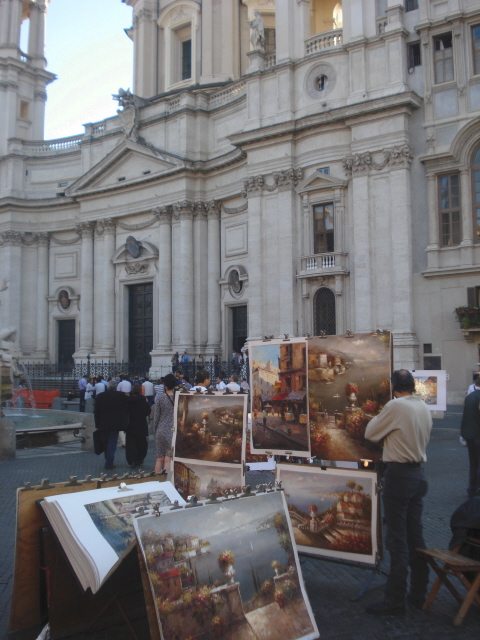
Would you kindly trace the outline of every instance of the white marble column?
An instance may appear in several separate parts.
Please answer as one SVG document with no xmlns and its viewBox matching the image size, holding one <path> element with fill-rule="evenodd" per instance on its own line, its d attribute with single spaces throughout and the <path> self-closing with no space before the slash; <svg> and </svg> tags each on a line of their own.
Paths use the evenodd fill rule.
<svg viewBox="0 0 480 640">
<path fill-rule="evenodd" d="M 208 291 L 207 295 L 208 307 L 208 333 L 206 354 L 212 356 L 219 353 L 221 345 L 221 294 L 219 281 L 220 277 L 221 252 L 220 221 L 221 208 L 220 203 L 213 201 L 207 202 L 208 222 L 208 260 L 207 275 Z"/>
<path fill-rule="evenodd" d="M 86 222 L 77 226 L 76 231 L 82 238 L 80 262 L 81 260 L 81 266 L 80 270 L 81 278 L 80 309 L 80 323 L 79 332 L 80 338 L 78 351 L 74 357 L 79 358 L 84 358 L 93 350 L 93 299 L 94 283 L 93 258 L 93 236 L 94 224 L 90 222 Z"/>
<path fill-rule="evenodd" d="M 36 338 L 35 357 L 46 359 L 48 356 L 48 301 L 49 279 L 49 238 L 47 233 L 39 233 L 37 237 L 38 244 L 37 253 L 36 295 Z"/>
<path fill-rule="evenodd" d="M 212 82 L 213 76 L 213 4 L 212 0 L 202 0 L 202 71 L 200 81 L 201 84 L 209 83 Z"/>
<path fill-rule="evenodd" d="M 194 289 L 194 333 L 195 355 L 203 353 L 207 342 L 207 308 L 210 303 L 207 297 L 207 229 L 207 214 L 204 202 L 197 202 L 195 205 L 195 213 L 193 225 Z"/>
<path fill-rule="evenodd" d="M 470 169 L 463 169 L 460 174 L 460 201 L 462 220 L 462 226 L 461 255 L 462 264 L 466 266 L 474 264 L 474 243 L 473 239 L 474 235 L 473 224 L 472 186 L 471 177 Z"/>
<path fill-rule="evenodd" d="M 371 264 L 370 221 L 369 217 L 370 207 L 369 198 L 368 175 L 353 176 L 352 182 L 351 217 L 352 222 L 351 237 L 354 242 L 352 261 L 354 267 L 353 271 L 354 277 L 353 283 L 354 289 L 354 327 L 349 327 L 356 332 L 371 332 L 373 327 L 372 310 L 372 281 Z"/>
<path fill-rule="evenodd" d="M 1 322 L 0 327 L 11 327 L 17 331 L 16 343 L 20 344 L 20 317 L 21 319 L 20 307 L 22 298 L 21 283 L 22 249 L 22 233 L 15 231 L 5 231 L 0 233 L 0 271 L 2 290 L 0 293 L 0 314 Z"/>
<path fill-rule="evenodd" d="M 44 54 L 45 44 L 45 32 L 46 4 L 40 0 L 35 3 L 30 5 L 30 22 L 28 46 L 28 54 L 33 60 L 36 67 L 44 69 L 46 65 L 46 62 Z"/>
<path fill-rule="evenodd" d="M 96 355 L 100 353 L 103 342 L 103 305 L 104 293 L 103 278 L 105 254 L 104 249 L 104 231 L 103 220 L 96 221 L 94 240 L 94 281 L 93 304 L 94 308 L 93 331 L 93 350 Z"/>
<path fill-rule="evenodd" d="M 157 74 L 152 71 L 156 69 L 157 47 L 157 39 L 158 27 L 156 22 L 157 14 L 157 2 L 153 0 L 140 0 L 136 5 L 133 19 L 134 33 L 134 93 L 141 97 L 148 98 L 158 93 L 157 78 Z"/>
<path fill-rule="evenodd" d="M 171 347 L 172 339 L 172 225 L 172 213 L 170 207 L 163 207 L 156 212 L 157 218 L 159 222 L 158 233 L 158 246 L 159 256 L 157 296 L 158 294 L 158 342 L 155 349 L 164 354 L 168 354 L 172 351 Z"/>
<path fill-rule="evenodd" d="M 115 324 L 114 320 L 115 312 L 115 266 L 112 261 L 116 246 L 116 221 L 113 219 L 105 219 L 103 222 L 104 233 L 103 240 L 103 260 L 102 287 L 103 293 L 101 311 L 103 325 L 102 338 L 102 357 L 111 358 L 115 357 Z"/>
<path fill-rule="evenodd" d="M 19 45 L 21 20 L 23 4 L 22 0 L 7 0 L 0 3 L 0 44 L 7 49 L 11 49 L 11 51 L 2 51 L 2 57 L 7 57 L 11 55 L 16 58 L 17 49 Z"/>
<path fill-rule="evenodd" d="M 173 277 L 173 296 L 175 308 L 179 310 L 175 315 L 175 321 L 178 326 L 178 334 L 179 342 L 178 347 L 180 351 L 186 350 L 192 352 L 194 341 L 194 285 L 193 262 L 193 223 L 194 203 L 187 201 L 183 201 L 173 205 L 174 215 L 180 222 L 178 259 L 175 260 L 176 264 Z"/>
<path fill-rule="evenodd" d="M 263 283 L 262 260 L 263 249 L 262 244 L 262 210 L 261 193 L 257 188 L 249 189 L 247 186 L 248 202 L 248 246 L 250 258 L 249 263 L 248 310 L 248 340 L 257 340 L 262 338 L 262 299 Z"/>
</svg>

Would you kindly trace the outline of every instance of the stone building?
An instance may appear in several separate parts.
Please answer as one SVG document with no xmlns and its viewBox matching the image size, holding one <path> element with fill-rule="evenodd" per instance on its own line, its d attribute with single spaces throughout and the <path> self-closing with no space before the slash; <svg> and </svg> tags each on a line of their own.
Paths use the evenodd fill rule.
<svg viewBox="0 0 480 640">
<path fill-rule="evenodd" d="M 260 337 L 390 329 L 394 335 L 395 366 L 447 369 L 450 401 L 461 398 L 478 360 L 479 329 L 474 323 L 462 329 L 453 310 L 469 303 L 478 307 L 480 247 L 480 1 L 474 0 L 123 0 L 132 7 L 132 26 L 125 31 L 134 43 L 134 86 L 118 93 L 118 116 L 87 125 L 83 135 L 59 140 L 43 141 L 44 106 L 47 86 L 55 77 L 45 69 L 44 43 L 45 0 L 0 0 L 0 327 L 16 327 L 18 343 L 25 360 L 57 362 L 62 359 L 125 360 L 151 354 L 152 374 L 177 351 L 226 357 L 246 340 Z M 30 20 L 28 52 L 18 48 L 21 22 Z"/>
</svg>

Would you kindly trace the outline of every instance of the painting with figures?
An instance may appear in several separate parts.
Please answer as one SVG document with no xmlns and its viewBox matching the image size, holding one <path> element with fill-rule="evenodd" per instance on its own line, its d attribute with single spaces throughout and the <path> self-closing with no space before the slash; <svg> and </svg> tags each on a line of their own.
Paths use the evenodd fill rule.
<svg viewBox="0 0 480 640">
<path fill-rule="evenodd" d="M 307 376 L 307 343 L 305 339 L 290 339 L 288 340 L 270 340 L 263 342 L 250 342 L 249 347 L 251 374 L 250 379 L 252 403 L 251 454 L 277 454 L 310 455 L 308 419 Z"/>
<path fill-rule="evenodd" d="M 391 364 L 391 335 L 387 331 L 370 334 L 356 334 L 350 337 L 342 335 L 310 339 L 308 347 L 308 379 L 311 452 L 318 459 L 337 461 L 359 461 L 363 459 L 377 461 L 381 460 L 381 448 L 364 439 L 365 430 L 369 421 L 380 412 L 383 407 L 391 398 L 390 386 Z"/>
<path fill-rule="evenodd" d="M 326 468 L 280 464 L 277 468 L 278 479 L 282 481 L 284 488 L 296 544 L 299 551 L 316 555 L 349 560 L 375 565 L 378 547 L 377 534 L 377 511 L 376 488 L 377 476 L 376 472 Z"/>
<path fill-rule="evenodd" d="M 174 458 L 237 464 L 241 464 L 244 436 L 246 429 L 247 407 L 247 394 L 233 394 L 213 393 L 209 394 L 197 393 L 181 393 L 176 395 L 175 406 Z"/>
<path fill-rule="evenodd" d="M 145 559 L 160 628 L 163 640 L 191 639 L 196 638 L 232 640 L 312 640 L 320 637 L 305 590 L 287 513 L 283 492 L 272 492 L 254 496 L 250 498 L 225 500 L 218 503 L 173 511 L 158 518 L 151 516 L 136 518 L 134 524 L 140 547 Z"/>
</svg>

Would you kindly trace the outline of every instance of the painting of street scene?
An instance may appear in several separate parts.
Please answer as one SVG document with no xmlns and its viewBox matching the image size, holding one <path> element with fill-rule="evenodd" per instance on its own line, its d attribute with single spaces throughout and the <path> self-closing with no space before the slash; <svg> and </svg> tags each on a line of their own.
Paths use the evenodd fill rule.
<svg viewBox="0 0 480 640">
<path fill-rule="evenodd" d="M 446 372 L 443 370 L 433 371 L 435 370 L 417 370 L 412 372 L 415 382 L 415 395 L 419 396 L 429 407 L 432 410 L 446 411 Z"/>
<path fill-rule="evenodd" d="M 236 466 L 232 465 L 201 463 L 192 463 L 189 461 L 180 461 L 176 459 L 174 462 L 174 486 L 183 498 L 187 500 L 188 496 L 195 495 L 198 501 L 209 499 L 214 492 L 218 497 L 224 496 L 226 491 L 231 496 L 235 490 L 239 495 L 241 492 L 243 475 L 241 465 Z"/>
<path fill-rule="evenodd" d="M 306 340 L 257 342 L 250 343 L 251 382 L 252 396 L 252 433 L 251 452 L 261 454 L 267 452 L 277 454 L 289 453 L 301 455 L 309 455 L 310 450 L 308 420 L 307 391 L 307 351 Z"/>
<path fill-rule="evenodd" d="M 242 445 L 247 413 L 246 409 L 247 395 L 225 395 L 220 393 L 211 395 L 199 394 L 180 394 L 176 396 L 175 417 L 175 445 L 174 452 L 175 458 L 205 460 L 203 461 L 241 464 Z"/>
<path fill-rule="evenodd" d="M 141 507 L 145 509 L 152 509 L 157 503 L 160 507 L 171 506 L 171 501 L 163 491 L 132 495 L 84 505 L 98 531 L 110 545 L 119 558 L 129 549 L 135 539 L 135 533 L 131 521 L 131 514 Z"/>
<path fill-rule="evenodd" d="M 281 640 L 314 639 L 319 637 L 305 590 L 286 512 L 286 503 L 282 492 L 274 492 L 243 499 L 232 499 L 216 504 L 184 509 L 164 514 L 159 518 L 149 516 L 135 520 L 135 527 L 140 546 L 145 558 L 162 634 L 163 640 L 194 639 L 211 640 L 218 638 L 225 640 Z"/>
<path fill-rule="evenodd" d="M 299 550 L 317 555 L 353 560 L 368 563 L 375 563 L 377 546 L 376 533 L 377 516 L 376 501 L 371 500 L 375 493 L 376 473 L 368 472 L 331 469 L 322 470 L 318 468 L 283 464 L 277 466 L 277 473 L 283 484 L 295 540 Z"/>
<path fill-rule="evenodd" d="M 378 461 L 382 458 L 380 447 L 364 439 L 364 434 L 368 422 L 381 411 L 383 407 L 391 398 L 390 390 L 391 356 L 390 333 L 384 332 L 371 334 L 357 334 L 352 337 L 341 336 L 328 336 L 324 338 L 314 338 L 309 341 L 308 364 L 310 432 L 312 455 L 319 459 L 338 461 L 359 461 L 363 459 Z"/>
</svg>

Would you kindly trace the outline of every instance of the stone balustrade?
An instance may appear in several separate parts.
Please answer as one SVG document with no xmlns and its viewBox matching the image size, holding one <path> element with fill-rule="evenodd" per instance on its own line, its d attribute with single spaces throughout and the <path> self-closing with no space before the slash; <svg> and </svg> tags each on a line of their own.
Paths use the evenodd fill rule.
<svg viewBox="0 0 480 640">
<path fill-rule="evenodd" d="M 383 35 L 385 32 L 386 27 L 388 23 L 388 18 L 389 17 L 385 16 L 376 19 L 376 31 L 377 35 Z"/>
<path fill-rule="evenodd" d="M 27 154 L 63 153 L 66 151 L 79 151 L 79 146 L 83 139 L 83 135 L 81 136 L 76 136 L 46 141 L 23 141 L 22 145 L 23 151 Z"/>
<path fill-rule="evenodd" d="M 242 81 L 220 91 L 210 95 L 209 102 L 210 110 L 233 101 L 239 97 L 245 95 L 246 91 L 246 81 Z"/>
<path fill-rule="evenodd" d="M 322 275 L 326 275 L 325 272 L 344 273 L 346 272 L 345 257 L 346 259 L 345 253 L 335 252 L 302 257 L 301 260 L 301 267 L 299 277 L 310 277 L 317 274 Z"/>
<path fill-rule="evenodd" d="M 265 53 L 264 58 L 264 68 L 267 69 L 274 67 L 276 64 L 276 53 L 277 52 L 273 51 L 271 52 Z"/>
<path fill-rule="evenodd" d="M 335 29 L 329 31 L 323 32 L 315 35 L 306 40 L 305 41 L 305 55 L 307 56 L 315 54 L 324 50 L 340 47 L 343 45 L 343 29 Z"/>
</svg>

